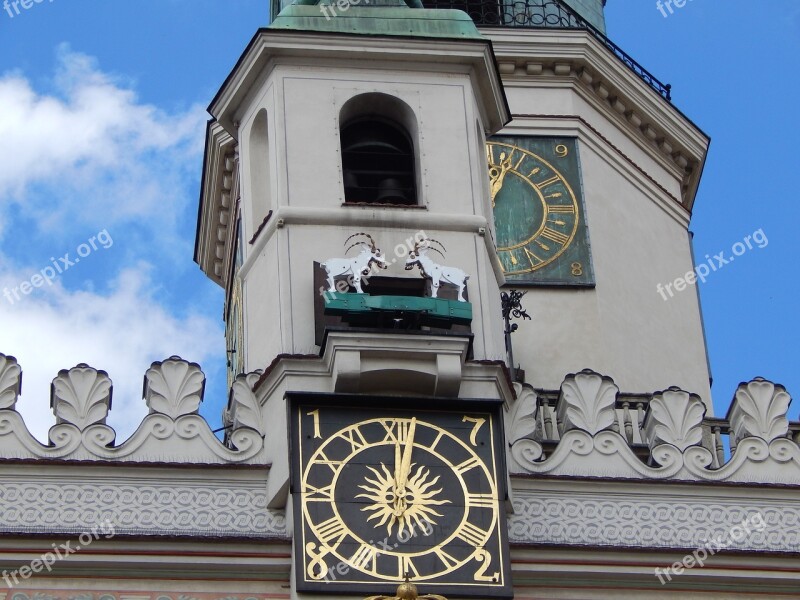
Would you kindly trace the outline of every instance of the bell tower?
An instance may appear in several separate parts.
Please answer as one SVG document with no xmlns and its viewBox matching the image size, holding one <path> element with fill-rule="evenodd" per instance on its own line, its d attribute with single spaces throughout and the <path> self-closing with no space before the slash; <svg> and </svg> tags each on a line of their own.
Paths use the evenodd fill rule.
<svg viewBox="0 0 800 600">
<path fill-rule="evenodd" d="M 293 544 L 293 598 L 393 590 L 407 575 L 430 594 L 458 590 L 458 597 L 513 597 L 507 522 L 511 496 L 508 466 L 536 470 L 535 438 L 554 447 L 563 428 L 582 428 L 566 404 L 574 396 L 558 392 L 566 377 L 611 390 L 614 382 L 586 369 L 609 373 L 624 389 L 649 392 L 680 386 L 710 407 L 708 371 L 698 299 L 694 290 L 663 301 L 656 286 L 693 269 L 687 226 L 709 139 L 670 104 L 670 90 L 605 37 L 602 0 L 531 0 L 523 5 L 489 1 L 401 0 L 322 2 L 302 1 L 273 7 L 272 25 L 258 31 L 211 104 L 195 258 L 203 270 L 224 288 L 231 395 L 224 419 L 232 431 L 263 418 L 269 509 L 286 510 Z M 502 298 L 521 298 L 531 318 L 504 332 Z M 610 407 L 607 426 L 633 430 L 630 406 Z M 397 540 L 384 552 L 373 543 L 384 536 Z"/>
</svg>

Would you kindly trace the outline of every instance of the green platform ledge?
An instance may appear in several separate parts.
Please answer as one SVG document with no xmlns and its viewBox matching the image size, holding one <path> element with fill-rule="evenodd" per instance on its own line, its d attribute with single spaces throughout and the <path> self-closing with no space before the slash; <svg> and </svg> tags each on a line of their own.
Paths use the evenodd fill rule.
<svg viewBox="0 0 800 600">
<path fill-rule="evenodd" d="M 411 2 L 411 7 L 400 0 L 349 0 L 343 11 L 339 6 L 345 3 L 334 1 L 301 0 L 284 8 L 276 17 L 268 29 L 277 30 L 307 31 L 382 36 L 407 36 L 427 38 L 464 39 L 485 40 L 469 16 L 463 11 L 452 9 L 426 9 L 418 2 Z"/>
<path fill-rule="evenodd" d="M 358 317 L 374 315 L 381 313 L 413 313 L 435 321 L 446 321 L 452 324 L 469 325 L 472 320 L 472 303 L 438 298 L 403 296 L 372 296 L 368 294 L 328 292 L 324 294 L 325 314 L 346 317 Z"/>
</svg>

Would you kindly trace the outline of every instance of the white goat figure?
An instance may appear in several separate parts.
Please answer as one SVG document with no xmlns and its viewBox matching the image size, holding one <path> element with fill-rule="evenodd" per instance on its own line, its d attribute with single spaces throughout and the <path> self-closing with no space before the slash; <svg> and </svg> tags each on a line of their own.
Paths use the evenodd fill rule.
<svg viewBox="0 0 800 600">
<path fill-rule="evenodd" d="M 383 269 L 387 268 L 385 257 L 381 250 L 377 247 L 375 240 L 368 234 L 362 232 L 351 235 L 346 239 L 345 246 L 353 237 L 363 236 L 369 239 L 369 245 L 362 241 L 353 243 L 345 250 L 345 254 L 352 248 L 358 246 L 362 249 L 357 256 L 350 258 L 331 258 L 321 264 L 327 274 L 328 292 L 337 292 L 334 277 L 348 276 L 348 283 L 352 282 L 358 294 L 364 293 L 361 286 L 362 277 L 369 277 L 373 263 L 377 263 Z"/>
<path fill-rule="evenodd" d="M 432 289 L 431 297 L 436 299 L 441 281 L 452 284 L 458 287 L 458 301 L 465 302 L 463 294 L 469 275 L 459 268 L 442 266 L 436 263 L 427 255 L 428 251 L 432 250 L 438 253 L 444 258 L 443 253 L 431 246 L 431 242 L 438 244 L 442 249 L 446 251 L 441 242 L 428 238 L 416 242 L 405 263 L 405 270 L 412 270 L 416 265 L 420 268 L 422 276 L 431 280 Z"/>
</svg>

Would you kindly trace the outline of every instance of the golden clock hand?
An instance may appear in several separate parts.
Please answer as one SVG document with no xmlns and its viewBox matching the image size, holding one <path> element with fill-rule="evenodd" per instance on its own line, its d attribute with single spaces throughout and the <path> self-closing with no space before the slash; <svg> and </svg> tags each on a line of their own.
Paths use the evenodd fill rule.
<svg viewBox="0 0 800 600">
<path fill-rule="evenodd" d="M 499 164 L 490 168 L 490 188 L 492 207 L 493 209 L 495 206 L 495 199 L 503 185 L 506 174 L 511 168 L 511 154 L 506 159 L 506 154 L 501 152 Z"/>
<path fill-rule="evenodd" d="M 395 450 L 394 473 L 394 480 L 396 489 L 400 484 L 401 463 L 402 461 L 401 454 L 401 450 L 399 441 L 395 441 Z"/>
<path fill-rule="evenodd" d="M 403 453 L 401 464 L 400 474 L 398 482 L 398 492 L 405 496 L 405 486 L 409 473 L 411 465 L 411 460 L 416 424 L 416 417 L 412 417 Z"/>
</svg>

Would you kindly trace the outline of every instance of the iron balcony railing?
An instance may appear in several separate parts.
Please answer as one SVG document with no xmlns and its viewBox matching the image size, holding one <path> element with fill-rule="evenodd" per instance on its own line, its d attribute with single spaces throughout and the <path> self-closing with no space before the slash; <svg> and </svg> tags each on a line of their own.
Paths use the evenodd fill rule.
<svg viewBox="0 0 800 600">
<path fill-rule="evenodd" d="M 568 29 L 578 29 L 588 31 L 630 69 L 664 98 L 671 102 L 671 85 L 663 83 L 590 23 L 569 7 L 558 0 L 422 0 L 424 8 L 451 9 L 458 9 L 467 13 L 478 26 L 485 27 L 551 28 Z"/>
</svg>

